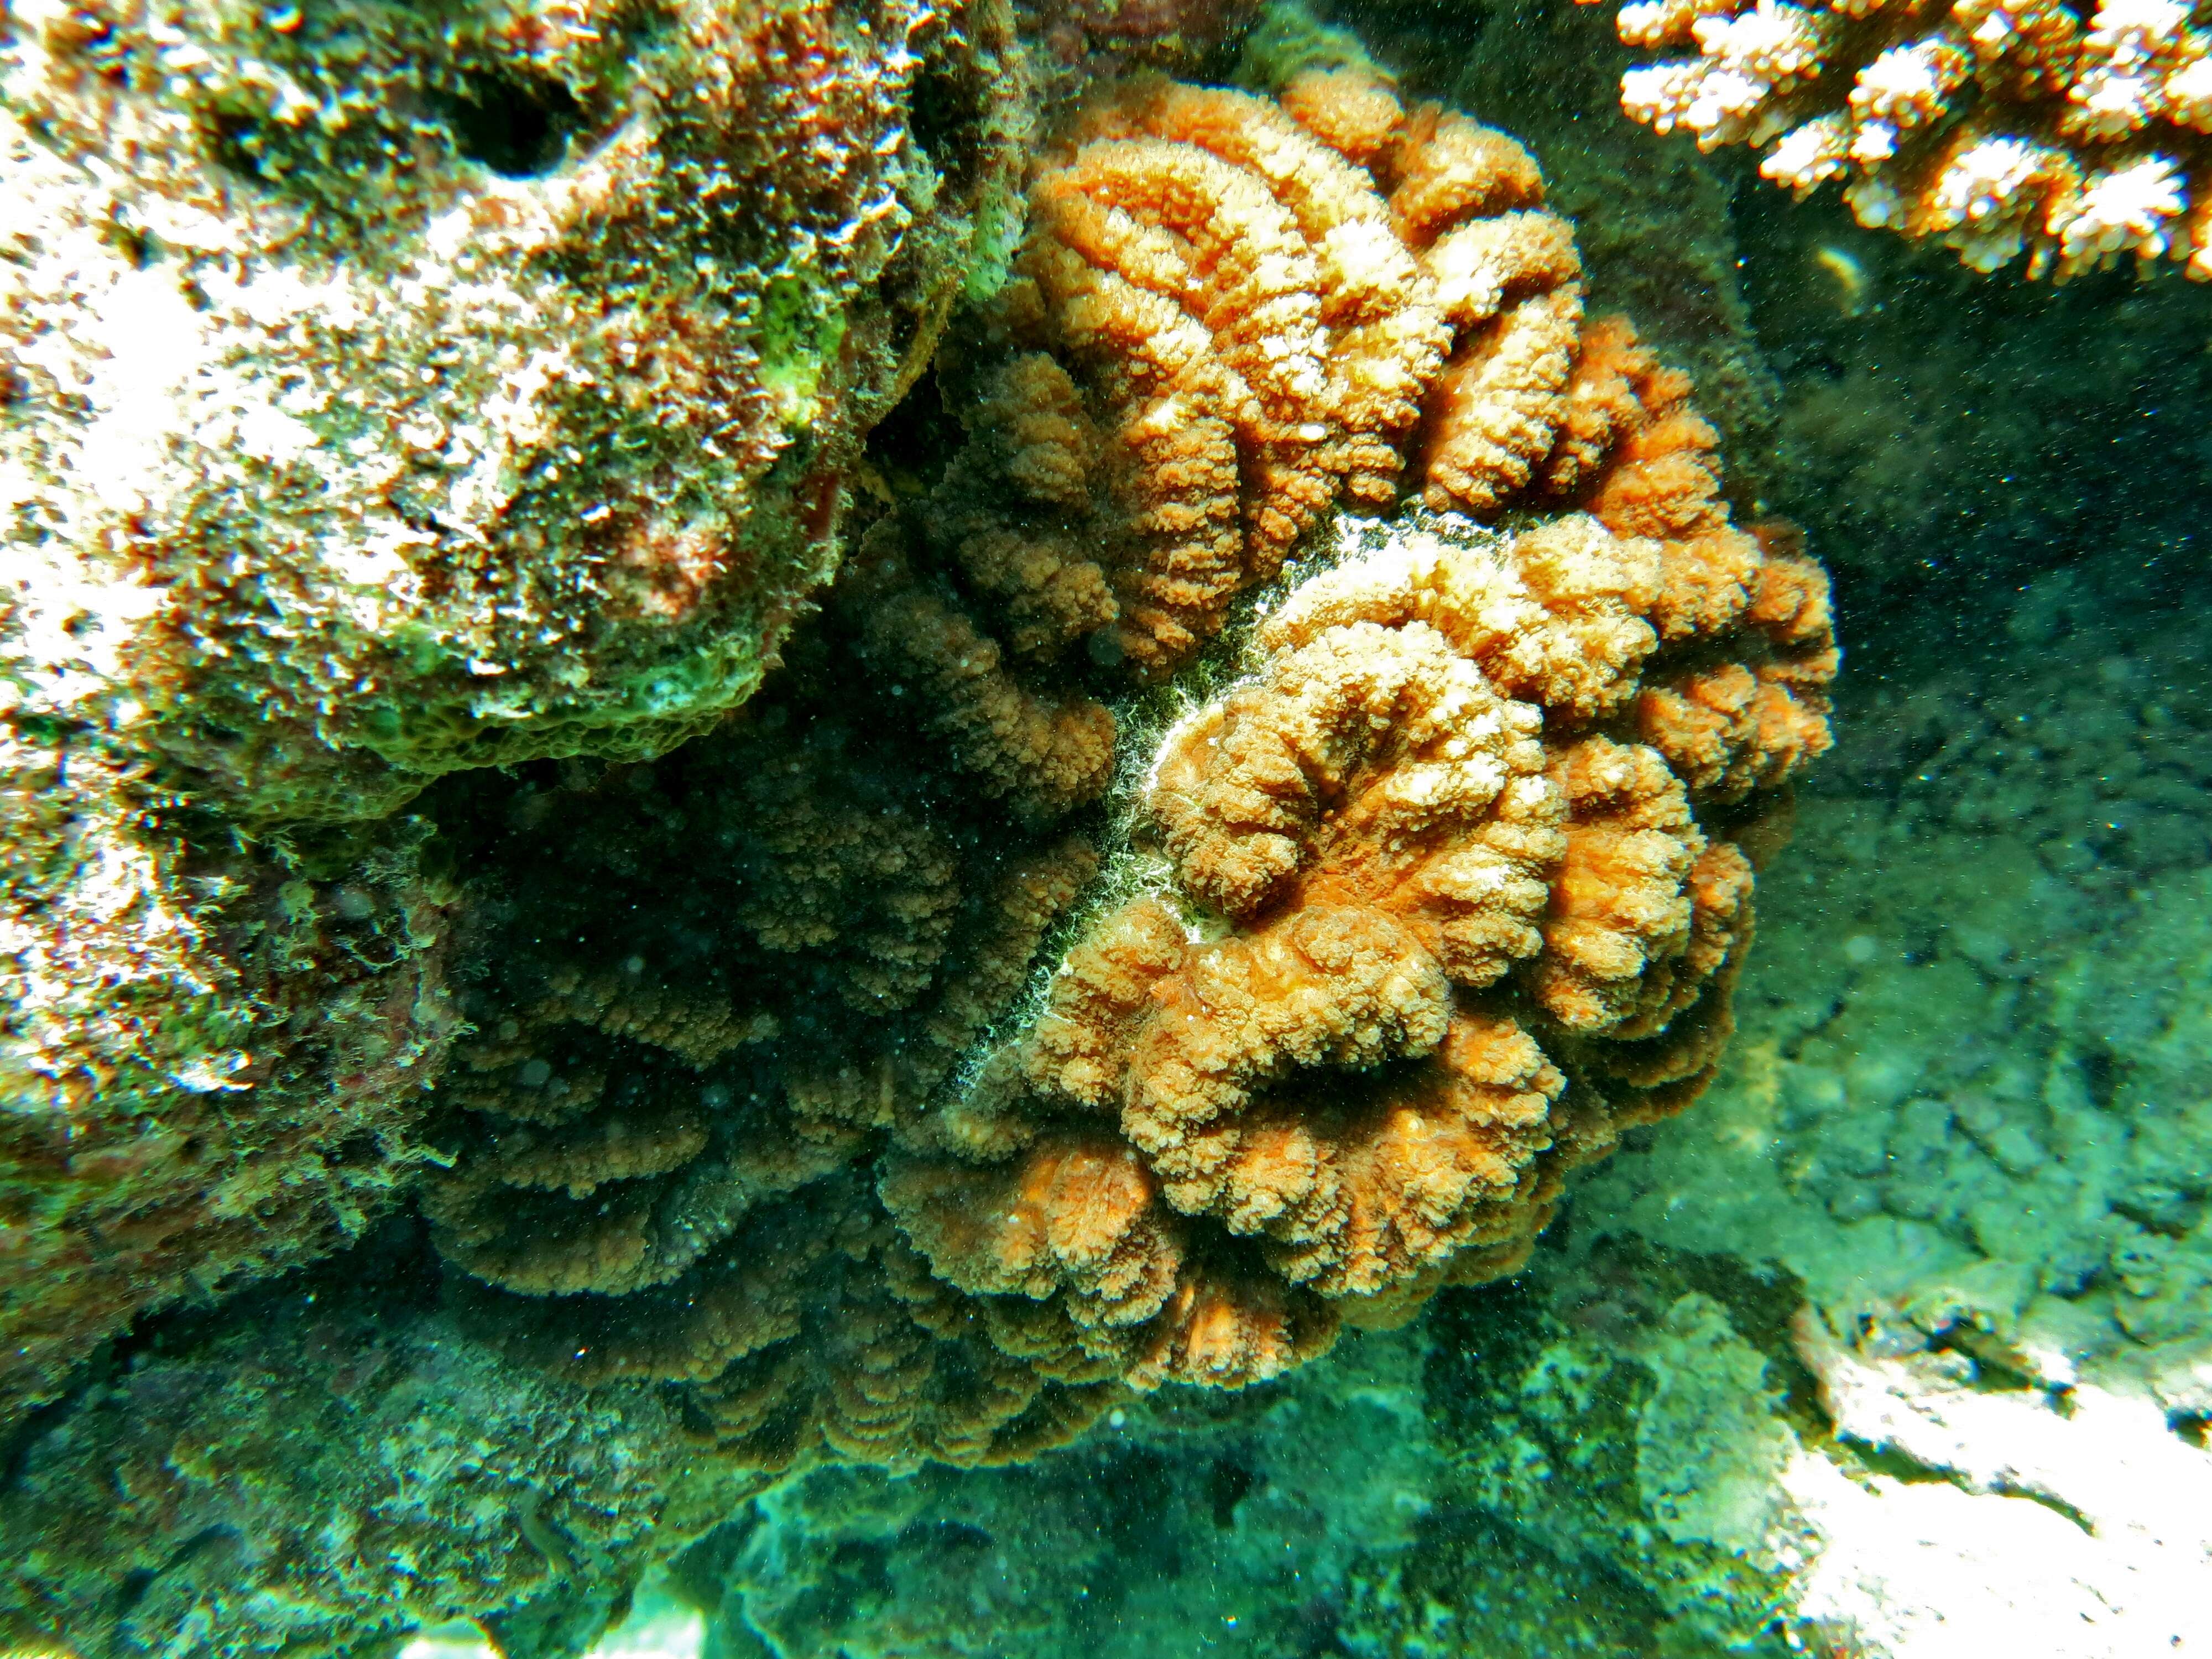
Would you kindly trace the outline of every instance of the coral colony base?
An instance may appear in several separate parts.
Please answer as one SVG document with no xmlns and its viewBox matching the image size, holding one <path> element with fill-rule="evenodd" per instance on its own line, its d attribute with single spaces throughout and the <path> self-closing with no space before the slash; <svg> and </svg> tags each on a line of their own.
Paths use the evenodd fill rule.
<svg viewBox="0 0 2212 1659">
<path fill-rule="evenodd" d="M 2212 1636 L 2201 1588 L 2212 1548 L 2212 1457 L 2202 1443 L 2212 1394 L 2212 1234 L 2202 1214 L 2212 1121 L 2212 1032 L 2194 995 L 2212 932 L 2203 799 L 2212 692 L 2203 630 L 2158 567 L 2108 553 L 1911 637 L 1840 690 L 1838 752 L 1803 791 L 1791 854 L 1761 884 L 1763 941 L 1742 982 L 1733 1055 L 1698 1108 L 1579 1182 L 1571 1211 L 1512 1283 L 1443 1292 L 1426 1322 L 1397 1331 L 1348 1333 L 1330 1358 L 1209 1411 L 1218 1395 L 1160 1390 L 1075 1445 L 1018 1469 L 891 1479 L 866 1468 L 819 1470 L 762 1498 L 680 1559 L 673 1581 L 728 1652 L 848 1658 L 1030 1653 L 1543 1656 L 1823 1653 L 1964 1659 L 1996 1644 L 2059 1659 L 2192 1651 Z"/>
<path fill-rule="evenodd" d="M 14 802 L 27 848 L 10 926 L 42 978 L 17 1009 L 16 1206 L 71 1245 L 10 1291 L 23 1422 L 0 1498 L 6 1630 L 94 1652 L 386 1651 L 408 1626 L 477 1617 L 513 1652 L 575 1652 L 625 1603 L 639 1574 L 781 1472 L 814 1462 L 994 1463 L 1028 1458 L 1164 1382 L 1243 1387 L 1526 1259 L 1571 1169 L 1691 1101 L 1713 1076 L 1751 927 L 1752 866 L 1786 834 L 1786 785 L 1828 743 L 1826 582 L 1785 525 L 1731 522 L 1710 427 L 1624 321 L 1585 321 L 1575 242 L 1512 139 L 1352 70 L 1298 76 L 1278 101 L 1133 75 L 1082 102 L 1033 170 L 1027 231 L 1000 282 L 975 281 L 1009 114 L 989 22 L 805 11 L 692 15 L 619 58 L 663 78 L 614 89 L 612 57 L 538 71 L 607 113 L 585 155 L 484 195 L 483 160 L 367 225 L 314 191 L 394 165 L 374 111 L 471 94 L 472 37 L 347 43 L 430 79 L 359 119 L 195 121 L 191 100 L 311 92 L 156 21 L 28 16 L 10 27 L 11 96 L 49 100 L 12 141 L 46 181 L 9 281 L 48 283 L 16 356 L 50 377 L 102 242 L 88 224 L 167 207 L 210 141 L 294 216 L 254 243 L 217 191 L 114 270 L 222 288 L 167 389 L 307 433 L 251 526 L 309 539 L 210 556 L 195 486 L 248 487 L 155 442 L 128 503 L 87 496 L 80 452 L 130 408 L 40 380 L 11 444 L 52 517 L 9 639 L 27 667 L 14 730 L 84 810 Z M 535 477 L 556 495 L 583 453 L 546 406 L 468 445 L 506 495 L 429 502 L 384 572 L 325 580 L 343 523 L 398 509 L 394 474 L 296 472 L 361 403 L 251 330 L 259 271 L 350 319 L 349 352 L 430 389 L 481 360 L 523 411 L 517 365 L 591 343 L 578 410 L 711 415 L 723 525 L 649 441 L 589 451 L 638 467 L 619 513 L 546 511 L 581 543 L 514 542 Z M 608 282 L 645 309 L 459 325 L 434 365 L 356 337 L 532 273 L 517 307 Z M 717 264 L 763 201 L 843 222 L 807 279 Z M 152 123 L 127 214 L 52 159 L 99 115 Z M 722 412 L 667 396 L 692 305 L 712 362 L 756 374 Z M 222 1291 L 68 1377 L 64 1359 L 153 1303 Z M 817 621 L 792 630 L 793 607 L 838 525 L 852 549 Z M 668 681 L 670 654 L 713 647 L 757 665 Z M 739 136 L 759 120 L 835 142 L 766 153 Z M 859 208 L 772 173 L 817 157 Z M 407 306 L 372 307 L 342 287 L 387 268 Z M 327 1272 L 238 1289 L 354 1237 Z M 902 390 L 908 400 L 863 456 L 856 434 Z M 127 558 L 90 522 L 129 514 Z M 735 554 L 748 526 L 801 541 Z"/>
</svg>

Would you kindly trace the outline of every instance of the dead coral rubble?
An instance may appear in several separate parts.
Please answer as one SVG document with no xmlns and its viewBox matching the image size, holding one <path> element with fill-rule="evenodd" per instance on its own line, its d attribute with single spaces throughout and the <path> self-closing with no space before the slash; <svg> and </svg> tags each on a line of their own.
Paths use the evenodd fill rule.
<svg viewBox="0 0 2212 1659">
<path fill-rule="evenodd" d="M 2106 0 L 2088 15 L 2061 0 L 1971 0 L 1935 9 L 1897 0 L 1836 0 L 1805 6 L 1783 0 L 1631 0 L 1619 10 L 1620 38 L 1633 46 L 1696 50 L 1626 71 L 1620 88 L 1626 112 L 1662 134 L 1686 131 L 1705 148 L 1745 142 L 1765 150 L 1761 174 L 1802 194 L 1837 179 L 1861 223 L 1942 240 L 1975 270 L 1996 270 L 2027 252 L 2029 275 L 2065 277 L 2124 257 L 2185 259 L 2191 277 L 2212 277 L 2212 201 L 2205 193 L 2212 158 L 2212 42 L 2187 0 Z"/>
</svg>

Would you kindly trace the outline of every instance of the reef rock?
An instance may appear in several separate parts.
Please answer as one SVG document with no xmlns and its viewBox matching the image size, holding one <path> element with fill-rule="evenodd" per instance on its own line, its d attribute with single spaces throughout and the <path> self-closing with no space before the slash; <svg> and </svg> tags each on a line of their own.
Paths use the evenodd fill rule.
<svg viewBox="0 0 2212 1659">
<path fill-rule="evenodd" d="M 0 813 L 0 886 L 12 973 L 1 1055 L 9 1328 L 0 1389 L 50 1387 L 59 1364 L 146 1307 L 302 1260 L 355 1236 L 422 1164 L 413 1132 L 457 1018 L 441 988 L 447 891 L 420 864 L 430 825 L 392 816 L 441 774 L 551 754 L 653 755 L 705 729 L 756 690 L 811 592 L 830 575 L 860 439 L 927 363 L 955 300 L 990 285 L 1017 222 L 1012 175 L 1030 94 L 1003 10 L 803 0 L 787 5 L 270 7 L 125 3 L 12 7 L 0 38 L 0 709 L 9 784 Z"/>
</svg>

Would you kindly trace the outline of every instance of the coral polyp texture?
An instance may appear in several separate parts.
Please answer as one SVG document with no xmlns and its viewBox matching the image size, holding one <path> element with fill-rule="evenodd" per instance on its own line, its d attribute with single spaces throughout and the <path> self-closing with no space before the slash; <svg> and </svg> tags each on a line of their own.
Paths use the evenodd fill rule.
<svg viewBox="0 0 2212 1659">
<path fill-rule="evenodd" d="M 1746 142 L 1764 150 L 1760 173 L 1802 195 L 1838 179 L 1862 224 L 1943 240 L 1973 270 L 1993 272 L 2027 252 L 2030 276 L 2070 276 L 2121 258 L 2184 259 L 2191 277 L 2212 279 L 2212 209 L 2204 196 L 2212 154 L 2212 42 L 2187 0 L 2106 0 L 2093 9 L 2057 0 L 1966 0 L 1942 8 L 1893 0 L 1840 0 L 1802 7 L 1787 0 L 1629 0 L 1618 13 L 1621 40 L 1638 47 L 1696 50 L 1626 71 L 1623 108 L 1660 133 L 1690 132 L 1703 148 Z"/>
<path fill-rule="evenodd" d="M 939 1146 L 892 1158 L 883 1196 L 939 1272 L 979 1297 L 1022 1295 L 1063 1303 L 1079 1342 L 1140 1384 L 1168 1380 L 1238 1385 L 1274 1375 L 1323 1346 L 1340 1319 L 1395 1320 L 1440 1286 L 1511 1272 L 1550 1218 L 1565 1172 L 1610 1150 L 1623 1128 L 1680 1109 L 1711 1078 L 1750 924 L 1751 865 L 1729 836 L 1759 808 L 1686 783 L 1672 731 L 1646 720 L 1637 669 L 1664 685 L 1668 656 L 1722 653 L 1765 588 L 1818 576 L 1744 537 L 1735 587 L 1669 648 L 1651 619 L 1712 579 L 1687 544 L 1617 535 L 1595 518 L 1570 512 L 1516 533 L 1483 531 L 1455 515 L 1413 528 L 1348 531 L 1349 556 L 1293 591 L 1255 629 L 1253 676 L 1177 724 L 1153 766 L 1142 812 L 1164 857 L 1157 887 L 1091 924 L 1054 978 L 1042 1017 L 984 1062 L 975 1085 L 927 1133 Z M 1771 787 L 1826 738 L 1818 670 L 1781 693 L 1794 717 L 1765 749 Z"/>
<path fill-rule="evenodd" d="M 1433 105 L 1410 112 L 1379 82 L 1346 70 L 1299 76 L 1276 103 L 1238 92 L 1142 79 L 1091 104 L 1046 156 L 1031 186 L 1031 228 L 1011 283 L 963 335 L 942 374 L 971 436 L 937 486 L 872 532 L 847 595 L 859 613 L 863 657 L 918 690 L 962 763 L 1029 812 L 1062 811 L 1103 791 L 1111 769 L 1112 731 L 1102 702 L 1128 681 L 1170 676 L 1216 635 L 1237 596 L 1276 576 L 1292 548 L 1335 507 L 1383 512 L 1398 501 L 1410 463 L 1432 502 L 1493 513 L 1527 485 L 1562 416 L 1581 311 L 1579 264 L 1566 222 L 1545 210 L 1534 161 L 1510 138 Z"/>
<path fill-rule="evenodd" d="M 1439 1287 L 1510 1272 L 1550 1219 L 1567 1172 L 1696 1096 L 1716 1063 L 1752 921 L 1749 846 L 1772 846 L 1790 781 L 1826 744 L 1826 686 L 1836 666 L 1823 578 L 1782 526 L 1738 528 L 1721 495 L 1715 434 L 1624 322 L 1584 323 L 1574 239 L 1514 140 L 1352 72 L 1297 78 L 1278 101 L 1147 78 L 1080 107 L 1036 166 L 1028 234 L 856 463 L 847 564 L 757 695 L 669 754 L 602 751 L 454 771 L 415 808 L 438 831 L 434 986 L 451 1054 L 392 1139 L 408 1207 L 296 1294 L 270 1286 L 272 1388 L 325 1391 L 329 1355 L 386 1319 L 392 1345 L 349 1419 L 380 1437 L 441 1369 L 519 1403 L 490 1412 L 471 1465 L 501 1473 L 458 1514 L 391 1498 L 392 1448 L 329 1446 L 294 1495 L 197 1451 L 167 1469 L 153 1447 L 229 1441 L 167 1393 L 140 1428 L 106 1389 L 33 1434 L 0 1530 L 80 1540 L 21 1556 L 0 1626 L 124 1653 L 137 1637 L 116 1574 L 173 1559 L 199 1534 L 241 1537 L 235 1583 L 193 1613 L 240 1647 L 299 1637 L 302 1607 L 498 1620 L 511 1651 L 573 1652 L 643 1570 L 769 1476 L 820 1462 L 1006 1463 L 1067 1440 L 1134 1389 L 1255 1383 L 1324 1352 L 1345 1322 L 1399 1322 Z M 544 1571 L 510 1583 L 479 1569 L 395 1588 L 414 1563 L 479 1559 L 510 1513 Z M 397 1513 L 356 1553 L 301 1547 L 319 1502 Z M 116 1513 L 57 1520 L 64 1493 L 102 1480 L 154 1495 Z M 544 1430 L 564 1411 L 599 1427 L 588 1449 Z M 570 1636 L 508 1641 L 527 1604 Z M 200 1591 L 173 1574 L 162 1614 Z M 440 1397 L 436 1436 L 471 1411 Z"/>
<path fill-rule="evenodd" d="M 905 1244 L 868 1191 L 874 1144 L 945 1083 L 963 1051 L 1018 990 L 1048 930 L 1098 867 L 1086 842 L 1054 830 L 989 838 L 991 814 L 936 797 L 935 780 L 903 760 L 883 709 L 852 705 L 814 639 L 799 645 L 793 679 L 721 732 L 658 763 L 538 780 L 502 807 L 471 891 L 478 936 L 460 1002 L 475 1026 L 439 1092 L 442 1169 L 424 1182 L 421 1203 L 470 1325 L 523 1361 L 592 1387 L 637 1382 L 683 1387 L 703 1440 L 739 1468 L 774 1469 L 828 1455 L 887 1462 L 1002 1461 L 1082 1425 L 1112 1393 L 1103 1369 L 1079 1356 L 1057 1368 L 1009 1335 L 1010 1352 Z"/>
<path fill-rule="evenodd" d="M 517 829 L 473 888 L 482 962 L 423 1209 L 477 1329 L 580 1381 L 678 1382 L 727 1455 L 776 1468 L 819 1454 L 994 1462 L 1072 1431 L 1126 1385 L 1251 1382 L 1321 1351 L 1345 1316 L 1399 1318 L 1440 1284 L 1509 1271 L 1550 1217 L 1563 1171 L 1695 1095 L 1728 1031 L 1727 997 L 1750 929 L 1750 866 L 1734 840 L 1826 739 L 1824 685 L 1836 667 L 1822 578 L 1780 529 L 1741 531 L 1720 500 L 1712 432 L 1618 319 L 1582 327 L 1572 238 L 1511 139 L 1347 73 L 1298 80 L 1282 101 L 1146 80 L 1086 107 L 1038 170 L 1031 232 L 1009 287 L 959 326 L 933 382 L 959 418 L 940 477 L 919 480 L 888 444 L 877 477 L 885 506 L 777 685 L 721 732 L 654 767 L 552 781 L 500 811 Z M 1163 700 L 1210 639 L 1213 696 L 1161 732 Z"/>
</svg>

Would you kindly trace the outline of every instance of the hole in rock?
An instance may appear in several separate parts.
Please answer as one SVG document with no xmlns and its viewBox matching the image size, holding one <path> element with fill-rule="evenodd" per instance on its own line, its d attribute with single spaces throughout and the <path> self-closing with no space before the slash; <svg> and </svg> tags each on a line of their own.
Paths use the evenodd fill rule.
<svg viewBox="0 0 2212 1659">
<path fill-rule="evenodd" d="M 573 94 L 559 82 L 501 70 L 477 70 L 464 75 L 464 92 L 452 105 L 450 118 L 459 155 L 507 178 L 529 178 L 550 173 L 565 160 L 570 138 L 583 125 L 586 113 Z"/>
</svg>

